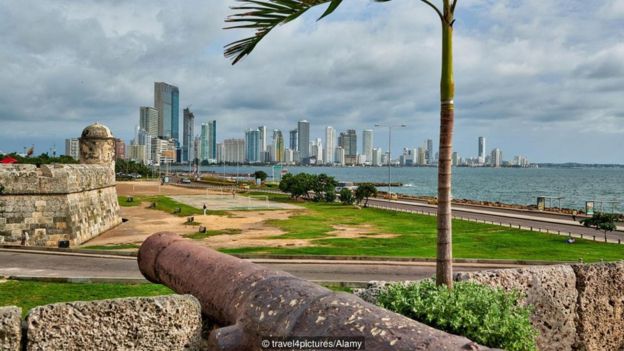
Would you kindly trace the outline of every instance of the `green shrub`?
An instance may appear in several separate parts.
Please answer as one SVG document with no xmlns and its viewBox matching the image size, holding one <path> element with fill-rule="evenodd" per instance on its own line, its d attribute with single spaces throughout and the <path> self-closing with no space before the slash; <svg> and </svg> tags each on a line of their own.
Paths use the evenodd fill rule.
<svg viewBox="0 0 624 351">
<path fill-rule="evenodd" d="M 532 308 L 520 306 L 518 302 L 521 296 L 517 291 L 508 292 L 504 290 L 469 282 L 459 282 L 450 290 L 443 286 L 437 287 L 432 280 L 426 280 L 418 283 L 408 284 L 392 284 L 382 291 L 378 298 L 378 304 L 383 307 L 436 328 L 455 334 L 464 336 L 478 343 L 491 347 L 501 348 L 510 351 L 536 350 L 536 333 L 529 320 Z"/>
<path fill-rule="evenodd" d="M 339 194 L 341 203 L 346 205 L 350 205 L 354 203 L 355 199 L 354 200 L 353 192 L 349 189 L 345 188 L 341 189 L 341 190 Z"/>
<path fill-rule="evenodd" d="M 337 196 L 336 195 L 335 191 L 327 191 L 324 197 L 326 202 L 332 203 L 335 202 Z"/>
</svg>

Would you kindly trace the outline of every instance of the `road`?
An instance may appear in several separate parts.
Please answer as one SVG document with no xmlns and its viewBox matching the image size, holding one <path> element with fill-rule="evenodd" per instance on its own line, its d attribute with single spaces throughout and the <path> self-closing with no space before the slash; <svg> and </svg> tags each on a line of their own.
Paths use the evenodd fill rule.
<svg viewBox="0 0 624 351">
<path fill-rule="evenodd" d="M 0 276 L 62 277 L 67 278 L 95 278 L 138 279 L 142 277 L 134 257 L 103 257 L 91 255 L 61 254 L 47 254 L 0 249 Z M 413 262 L 339 261 L 299 260 L 263 260 L 252 260 L 271 269 L 285 271 L 302 278 L 314 281 L 365 282 L 373 280 L 398 281 L 423 279 L 435 274 L 435 263 L 425 262 L 421 263 Z M 469 264 L 456 264 L 454 269 L 458 272 L 463 271 L 473 271 L 500 268 L 519 267 L 517 265 Z"/>
<path fill-rule="evenodd" d="M 566 235 L 570 233 L 575 237 L 583 237 L 587 239 L 592 239 L 595 235 L 597 241 L 604 241 L 604 234 L 591 228 L 587 228 L 574 221 L 568 216 L 535 212 L 489 208 L 478 208 L 471 206 L 467 206 L 453 205 L 453 214 L 454 218 L 464 219 L 481 222 L 485 222 L 498 225 L 509 226 L 537 231 L 548 232 L 556 234 Z M 410 201 L 392 201 L 377 199 L 370 199 L 369 204 L 374 207 L 416 212 L 434 215 L 437 207 L 433 205 Z M 618 230 L 607 234 L 607 238 L 609 242 L 616 243 L 620 240 L 624 243 L 624 232 Z"/>
</svg>

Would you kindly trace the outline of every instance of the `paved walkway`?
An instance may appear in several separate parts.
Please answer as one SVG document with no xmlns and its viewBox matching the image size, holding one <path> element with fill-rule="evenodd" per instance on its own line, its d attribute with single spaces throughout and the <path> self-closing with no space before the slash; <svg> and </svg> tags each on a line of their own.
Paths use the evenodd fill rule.
<svg viewBox="0 0 624 351">
<path fill-rule="evenodd" d="M 101 278 L 138 279 L 142 277 L 134 257 L 121 257 L 63 253 L 28 252 L 16 250 L 0 249 L 0 276 L 62 277 L 67 278 Z M 398 281 L 423 279 L 435 275 L 435 262 L 401 262 L 293 260 L 257 259 L 252 261 L 272 269 L 285 271 L 302 278 L 313 281 L 366 282 L 373 280 Z M 494 264 L 455 264 L 455 271 L 474 271 L 487 269 L 519 267 L 517 265 Z"/>
</svg>

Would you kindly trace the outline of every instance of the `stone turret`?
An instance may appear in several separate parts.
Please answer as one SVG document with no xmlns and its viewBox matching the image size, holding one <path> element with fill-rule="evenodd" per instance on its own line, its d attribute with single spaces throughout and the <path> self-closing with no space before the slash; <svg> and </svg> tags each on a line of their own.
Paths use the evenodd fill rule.
<svg viewBox="0 0 624 351">
<path fill-rule="evenodd" d="M 80 139 L 80 162 L 83 164 L 100 164 L 111 165 L 114 170 L 115 154 L 115 140 L 109 128 L 99 123 L 95 123 L 85 128 L 82 133 Z"/>
</svg>

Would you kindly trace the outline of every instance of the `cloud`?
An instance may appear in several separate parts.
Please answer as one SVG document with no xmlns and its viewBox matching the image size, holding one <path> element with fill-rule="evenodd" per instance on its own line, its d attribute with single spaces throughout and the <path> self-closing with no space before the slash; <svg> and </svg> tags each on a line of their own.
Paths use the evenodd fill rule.
<svg viewBox="0 0 624 351">
<path fill-rule="evenodd" d="M 95 0 L 42 2 L 29 0 L 0 4 L 0 77 L 7 87 L 0 98 L 0 150 L 22 148 L 16 134 L 41 144 L 62 144 L 64 138 L 76 136 L 85 125 L 97 120 L 109 124 L 115 134 L 129 140 L 138 121 L 138 107 L 153 104 L 153 81 L 165 81 L 180 87 L 181 106 L 191 106 L 199 122 L 217 119 L 220 138 L 240 137 L 244 129 L 262 124 L 285 131 L 294 128 L 298 119 L 311 120 L 313 134 L 322 138 L 325 125 L 335 126 L 338 132 L 347 128 L 366 129 L 383 120 L 409 124 L 409 131 L 397 134 L 396 148 L 417 146 L 428 138 L 438 139 L 440 36 L 436 15 L 419 1 L 394 1 L 382 4 L 365 1 L 344 2 L 335 14 L 316 23 L 322 8 L 272 32 L 249 57 L 234 67 L 222 55 L 223 45 L 252 33 L 222 30 L 231 0 L 186 2 Z M 481 135 L 487 136 L 508 155 L 525 154 L 537 161 L 556 161 L 560 159 L 595 162 L 595 152 L 575 150 L 574 135 L 585 138 L 607 150 L 612 150 L 612 135 L 622 131 L 624 103 L 620 98 L 624 84 L 624 49 L 615 33 L 622 32 L 623 1 L 606 1 L 599 7 L 580 0 L 466 0 L 459 2 L 455 27 L 455 75 L 457 87 L 457 149 L 465 156 L 475 153 L 474 140 Z M 538 147 L 543 130 L 554 130 L 548 136 L 559 141 L 563 151 L 546 151 Z M 624 155 L 604 152 L 601 161 L 624 163 Z M 591 129 L 591 135 L 579 131 Z"/>
</svg>

